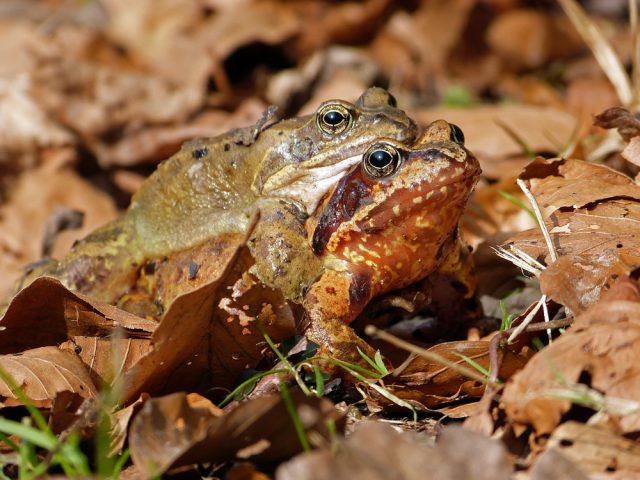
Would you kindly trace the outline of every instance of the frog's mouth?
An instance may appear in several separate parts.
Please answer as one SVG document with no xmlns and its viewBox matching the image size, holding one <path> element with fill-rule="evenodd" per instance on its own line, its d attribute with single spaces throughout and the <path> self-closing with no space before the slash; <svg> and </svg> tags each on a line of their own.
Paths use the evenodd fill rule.
<svg viewBox="0 0 640 480">
<path fill-rule="evenodd" d="M 303 205 L 308 215 L 313 214 L 317 208 L 321 200 L 353 166 L 359 163 L 362 159 L 362 154 L 358 154 L 342 160 L 334 164 L 320 167 L 301 169 L 298 175 L 290 177 L 286 185 L 274 187 L 266 184 L 263 189 L 263 193 L 270 196 L 283 198 L 291 200 Z"/>
</svg>

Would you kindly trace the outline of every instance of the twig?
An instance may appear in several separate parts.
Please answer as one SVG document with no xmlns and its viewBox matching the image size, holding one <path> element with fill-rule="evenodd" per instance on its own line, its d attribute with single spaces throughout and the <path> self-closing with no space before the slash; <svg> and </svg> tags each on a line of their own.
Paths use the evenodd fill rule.
<svg viewBox="0 0 640 480">
<path fill-rule="evenodd" d="M 633 99 L 631 82 L 619 58 L 610 44 L 595 24 L 580 6 L 576 0 L 557 0 L 585 42 L 591 50 L 602 70 L 614 87 L 617 95 L 621 103 L 626 106 L 630 106 Z"/>
<path fill-rule="evenodd" d="M 522 333 L 533 319 L 541 307 L 546 301 L 546 295 L 542 295 L 538 302 L 537 302 L 535 306 L 527 315 L 524 319 L 521 324 L 514 328 L 513 331 L 508 339 L 508 342 L 512 342 L 516 337 Z"/>
<path fill-rule="evenodd" d="M 550 257 L 553 262 L 557 261 L 557 254 L 549 233 L 547 229 L 538 204 L 533 195 L 527 187 L 522 179 L 518 178 L 516 181 L 518 185 L 521 189 L 531 204 L 534 211 L 538 220 L 539 225 L 545 239 L 549 251 Z"/>
<path fill-rule="evenodd" d="M 513 332 L 517 327 L 497 333 L 491 340 L 489 346 L 490 374 L 489 380 L 496 383 L 498 379 L 499 368 L 498 355 L 498 348 L 502 340 Z M 545 330 L 549 331 L 555 329 L 563 328 L 572 324 L 574 320 L 571 316 L 563 319 L 553 320 L 548 322 L 531 324 L 525 327 L 525 332 L 530 333 Z"/>
</svg>

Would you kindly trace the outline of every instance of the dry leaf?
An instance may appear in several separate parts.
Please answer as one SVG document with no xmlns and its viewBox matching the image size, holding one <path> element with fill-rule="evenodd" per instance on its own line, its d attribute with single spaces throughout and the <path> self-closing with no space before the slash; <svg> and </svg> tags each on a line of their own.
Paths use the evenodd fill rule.
<svg viewBox="0 0 640 480">
<path fill-rule="evenodd" d="M 409 401 L 414 407 L 425 410 L 468 397 L 479 397 L 484 391 L 484 385 L 458 372 L 440 364 L 417 356 L 396 376 L 385 381 L 386 388 L 399 398 Z M 485 369 L 489 369 L 488 341 L 468 341 L 444 342 L 427 349 L 428 352 L 434 353 L 455 364 L 473 370 L 473 368 L 463 356 L 480 365 Z M 525 364 L 530 354 L 528 350 L 520 352 L 508 350 L 498 352 L 499 366 L 499 378 L 504 379 L 508 378 Z M 369 389 L 367 400 L 369 407 L 375 411 L 397 407 L 373 389 Z"/>
<path fill-rule="evenodd" d="M 91 380 L 87 368 L 77 356 L 69 352 L 62 351 L 54 346 L 27 350 L 21 353 L 0 356 L 0 368 L 6 374 L 10 376 L 15 383 L 34 404 L 39 407 L 49 407 L 59 392 L 70 392 L 75 393 L 84 398 L 93 398 L 97 393 L 96 388 Z M 0 380 L 0 395 L 2 399 L 0 405 L 7 406 L 22 405 L 21 401 L 17 398 L 10 387 L 4 380 Z"/>
<path fill-rule="evenodd" d="M 529 181 L 531 190 L 540 206 L 544 216 L 549 219 L 546 224 L 559 257 L 558 261 L 551 263 L 548 256 L 548 248 L 538 228 L 517 235 L 506 244 L 516 246 L 535 258 L 546 258 L 547 267 L 540 276 L 541 288 L 545 294 L 575 312 L 579 312 L 596 302 L 602 290 L 609 287 L 611 280 L 630 272 L 640 265 L 640 201 L 640 188 L 630 178 L 605 166 L 591 164 L 578 160 L 539 160 L 528 166 L 521 177 Z"/>
<path fill-rule="evenodd" d="M 156 323 L 149 320 L 142 319 L 113 306 L 92 300 L 82 295 L 73 293 L 64 287 L 58 280 L 48 277 L 41 277 L 22 290 L 13 298 L 0 322 L 0 353 L 16 353 L 27 349 L 50 345 L 57 345 L 75 336 L 99 336 L 108 337 L 120 330 L 124 336 L 148 338 L 150 333 L 155 329 Z"/>
<path fill-rule="evenodd" d="M 397 433 L 391 426 L 378 422 L 360 422 L 357 429 L 347 440 L 340 443 L 335 454 L 322 450 L 301 455 L 281 465 L 276 472 L 276 480 L 384 480 L 388 479 L 421 480 L 428 478 L 454 480 L 499 480 L 511 478 L 511 469 L 505 449 L 502 444 L 470 431 L 455 427 L 445 429 L 438 444 L 433 448 L 429 448 L 417 441 L 420 437 Z"/>
<path fill-rule="evenodd" d="M 551 433 L 560 422 L 562 417 L 571 407 L 570 395 L 584 398 L 586 394 L 576 387 L 586 373 L 588 377 L 582 381 L 605 396 L 603 405 L 593 404 L 596 409 L 602 408 L 619 422 L 622 432 L 632 432 L 640 429 L 640 412 L 621 410 L 621 401 L 628 400 L 637 404 L 640 397 L 640 299 L 640 290 L 635 282 L 626 277 L 619 280 L 606 296 L 584 313 L 576 318 L 574 326 L 531 359 L 522 371 L 515 374 L 507 384 L 502 399 L 505 411 L 513 422 L 532 425 L 538 433 Z"/>
<path fill-rule="evenodd" d="M 637 478 L 640 473 L 640 446 L 635 442 L 604 428 L 571 421 L 559 426 L 552 434 L 548 441 L 548 449 L 555 450 L 561 453 L 565 458 L 565 462 L 572 461 L 576 470 L 578 464 L 581 471 L 589 474 L 589 478 L 597 478 L 628 479 Z M 539 470 L 538 464 L 540 460 L 533 467 L 533 473 Z M 534 477 L 535 478 L 558 478 L 554 476 Z M 580 477 L 572 476 L 572 480 Z"/>
<path fill-rule="evenodd" d="M 594 117 L 594 125 L 608 129 L 616 128 L 625 141 L 628 142 L 634 137 L 640 136 L 640 120 L 632 113 L 627 109 L 623 107 L 612 107 Z"/>
<path fill-rule="evenodd" d="M 139 469 L 149 475 L 161 474 L 176 466 L 236 459 L 250 459 L 256 461 L 275 461 L 290 457 L 299 452 L 302 448 L 287 408 L 279 395 L 268 396 L 246 402 L 222 416 L 214 416 L 208 407 L 200 401 L 194 405 L 183 392 L 149 400 L 134 419 L 130 430 L 129 441 L 134 462 Z M 326 425 L 327 420 L 337 421 L 340 416 L 328 400 L 315 397 L 306 397 L 296 390 L 291 396 L 301 422 L 308 436 L 311 432 L 328 440 L 329 435 Z"/>
</svg>

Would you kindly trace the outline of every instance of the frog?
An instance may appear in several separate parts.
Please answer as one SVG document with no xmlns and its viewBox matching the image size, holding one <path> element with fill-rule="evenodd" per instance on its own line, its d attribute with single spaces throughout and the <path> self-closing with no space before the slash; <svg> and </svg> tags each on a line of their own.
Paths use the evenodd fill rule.
<svg viewBox="0 0 640 480">
<path fill-rule="evenodd" d="M 466 203 L 480 175 L 479 161 L 464 147 L 464 136 L 459 128 L 443 120 L 438 120 L 425 127 L 415 139 L 402 141 L 386 137 L 371 139 L 358 161 L 328 190 L 310 215 L 302 204 L 280 198 L 261 203 L 260 218 L 247 236 L 233 239 L 223 235 L 190 249 L 145 262 L 135 286 L 118 302 L 131 312 L 151 312 L 160 304 L 167 308 L 174 299 L 185 293 L 185 285 L 192 290 L 217 282 L 211 290 L 213 308 L 192 352 L 185 354 L 179 373 L 173 373 L 172 378 L 201 379 L 203 392 L 213 384 L 231 388 L 244 368 L 257 366 L 264 353 L 264 336 L 257 326 L 259 321 L 275 342 L 297 333 L 318 346 L 318 355 L 366 366 L 359 352 L 376 355 L 371 346 L 351 326 L 369 303 L 386 294 L 400 290 L 432 276 L 443 275 L 465 282 L 471 258 L 457 227 Z M 233 261 L 223 262 L 230 267 L 222 275 L 214 260 L 225 257 L 230 248 L 234 253 Z M 325 365 L 325 369 L 336 374 L 341 373 Z"/>
<path fill-rule="evenodd" d="M 159 319 L 166 307 L 181 291 L 153 300 L 154 308 L 149 306 L 139 285 L 152 270 L 155 261 L 215 243 L 242 244 L 273 206 L 283 202 L 293 205 L 304 217 L 312 214 L 327 191 L 354 165 L 360 161 L 363 152 L 373 138 L 383 137 L 410 142 L 417 134 L 417 125 L 396 104 L 395 98 L 384 89 L 373 87 L 368 89 L 353 103 L 337 99 L 323 102 L 314 114 L 272 122 L 270 109 L 256 125 L 234 130 L 213 138 L 200 138 L 185 143 L 179 151 L 162 163 L 134 195 L 129 207 L 121 218 L 97 230 L 81 241 L 61 260 L 48 259 L 30 270 L 18 285 L 20 290 L 40 276 L 52 276 L 70 289 L 100 301 L 117 305 L 148 317 Z M 231 264 L 233 255 L 229 254 L 223 265 Z"/>
<path fill-rule="evenodd" d="M 443 275 L 466 282 L 472 259 L 457 226 L 468 199 L 479 178 L 481 170 L 478 160 L 464 147 L 464 136 L 459 127 L 442 120 L 432 122 L 414 141 L 400 141 L 384 137 L 372 141 L 359 163 L 337 182 L 313 214 L 306 218 L 289 205 L 283 204 L 268 213 L 249 238 L 248 245 L 254 260 L 247 273 L 260 284 L 279 291 L 286 300 L 300 307 L 299 332 L 319 347 L 319 355 L 358 364 L 364 362 L 358 350 L 374 355 L 372 348 L 349 326 L 372 300 L 419 282 L 432 275 Z M 241 294 L 220 303 L 230 313 L 237 311 L 243 300 Z M 249 283 L 244 276 L 237 291 L 246 291 Z M 471 284 L 466 295 L 474 293 Z"/>
</svg>

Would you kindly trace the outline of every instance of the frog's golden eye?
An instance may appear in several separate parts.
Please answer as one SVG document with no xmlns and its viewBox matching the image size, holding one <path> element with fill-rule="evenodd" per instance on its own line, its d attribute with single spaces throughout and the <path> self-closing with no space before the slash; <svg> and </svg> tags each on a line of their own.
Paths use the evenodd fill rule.
<svg viewBox="0 0 640 480">
<path fill-rule="evenodd" d="M 353 121 L 353 117 L 350 111 L 342 105 L 336 104 L 327 104 L 320 108 L 316 116 L 316 122 L 319 129 L 326 134 L 334 135 L 342 133 L 351 127 Z"/>
<path fill-rule="evenodd" d="M 370 147 L 368 151 L 364 154 L 363 161 L 364 170 L 370 177 L 379 178 L 391 175 L 397 170 L 401 162 L 401 157 L 400 153 L 396 148 L 389 144 L 383 143 L 378 143 Z"/>
<path fill-rule="evenodd" d="M 450 139 L 455 142 L 460 143 L 458 144 L 464 145 L 465 141 L 465 137 L 463 132 L 462 131 L 457 125 L 453 124 L 449 124 L 451 130 Z"/>
</svg>

